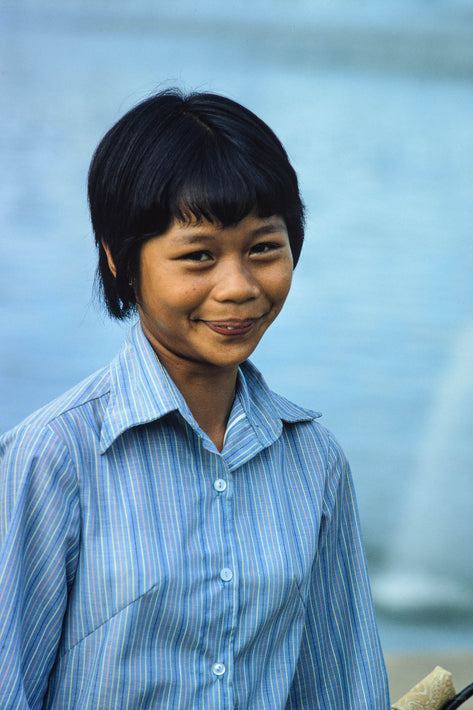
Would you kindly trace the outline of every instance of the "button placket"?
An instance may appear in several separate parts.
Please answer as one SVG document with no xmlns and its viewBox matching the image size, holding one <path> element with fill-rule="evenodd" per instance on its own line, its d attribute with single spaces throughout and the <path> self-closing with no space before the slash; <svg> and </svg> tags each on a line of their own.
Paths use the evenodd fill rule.
<svg viewBox="0 0 473 710">
<path fill-rule="evenodd" d="M 232 512 L 232 500 L 231 475 L 223 455 L 219 461 L 218 467 L 214 474 L 211 484 L 214 491 L 214 504 L 219 516 L 219 530 L 227 532 L 219 537 L 218 543 L 220 564 L 216 571 L 217 573 L 215 580 L 220 588 L 219 600 L 215 610 L 221 622 L 222 633 L 218 640 L 219 651 L 215 655 L 222 657 L 231 664 L 232 650 L 233 621 L 236 611 L 233 607 L 235 602 L 231 582 L 235 580 L 235 571 L 224 563 L 232 563 L 233 557 L 231 535 L 227 534 L 231 526 Z M 232 698 L 231 675 L 228 664 L 220 660 L 216 660 L 211 666 L 211 671 L 215 682 L 220 681 L 225 687 L 225 693 L 229 693 Z"/>
</svg>

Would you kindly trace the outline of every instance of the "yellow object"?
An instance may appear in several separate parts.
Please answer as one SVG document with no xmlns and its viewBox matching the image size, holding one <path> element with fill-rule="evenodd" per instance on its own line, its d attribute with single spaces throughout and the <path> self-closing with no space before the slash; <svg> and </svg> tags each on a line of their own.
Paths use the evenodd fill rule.
<svg viewBox="0 0 473 710">
<path fill-rule="evenodd" d="M 392 706 L 392 710 L 439 710 L 445 702 L 455 696 L 455 690 L 453 684 L 451 673 L 442 668 L 438 665 L 433 671 L 415 686 L 405 695 Z"/>
</svg>

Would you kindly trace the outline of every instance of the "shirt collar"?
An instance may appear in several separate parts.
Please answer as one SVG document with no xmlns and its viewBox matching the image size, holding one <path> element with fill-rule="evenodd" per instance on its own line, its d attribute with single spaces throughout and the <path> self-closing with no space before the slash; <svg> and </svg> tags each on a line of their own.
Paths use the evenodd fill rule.
<svg viewBox="0 0 473 710">
<path fill-rule="evenodd" d="M 275 440 L 280 434 L 282 430 L 282 422 L 289 423 L 294 423 L 313 420 L 321 416 L 320 413 L 296 405 L 285 398 L 271 391 L 260 372 L 250 361 L 246 361 L 240 368 L 240 392 L 243 408 L 250 420 L 257 429 L 260 437 L 266 440 L 268 444 Z"/>
<path fill-rule="evenodd" d="M 291 404 L 271 391 L 260 373 L 248 360 L 240 366 L 236 397 L 229 419 L 222 454 L 230 471 L 234 471 L 261 451 L 274 443 L 282 434 L 284 423 L 307 421 L 314 419 L 318 414 Z"/>
<path fill-rule="evenodd" d="M 110 365 L 110 399 L 101 428 L 100 450 L 103 454 L 116 439 L 130 428 L 154 421 L 177 410 L 189 424 L 201 435 L 205 436 L 198 426 L 182 395 L 157 357 L 138 322 L 131 330 L 122 348 Z M 292 423 L 312 420 L 321 414 L 298 406 L 271 391 L 258 369 L 248 361 L 240 367 L 237 394 L 239 404 L 255 433 L 261 447 L 270 446 L 282 433 L 282 422 Z"/>
<path fill-rule="evenodd" d="M 102 453 L 122 434 L 130 428 L 156 420 L 174 411 L 179 411 L 185 419 L 194 421 L 191 413 L 183 397 L 156 355 L 138 322 L 132 328 L 122 348 L 110 365 L 110 400 L 102 425 L 100 447 Z"/>
</svg>

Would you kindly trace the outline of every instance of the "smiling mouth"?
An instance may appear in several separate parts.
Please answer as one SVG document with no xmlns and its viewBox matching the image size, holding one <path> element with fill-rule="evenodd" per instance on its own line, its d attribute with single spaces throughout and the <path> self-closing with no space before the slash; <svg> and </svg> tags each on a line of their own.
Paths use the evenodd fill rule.
<svg viewBox="0 0 473 710">
<path fill-rule="evenodd" d="M 254 326 L 258 322 L 259 318 L 242 321 L 231 320 L 227 321 L 203 321 L 212 331 L 227 336 L 232 336 L 243 335 L 251 331 Z"/>
</svg>

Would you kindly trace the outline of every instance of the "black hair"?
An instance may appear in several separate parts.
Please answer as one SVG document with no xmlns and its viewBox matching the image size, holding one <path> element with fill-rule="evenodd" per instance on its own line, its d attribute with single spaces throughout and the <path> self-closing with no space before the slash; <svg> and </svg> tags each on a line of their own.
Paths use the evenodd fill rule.
<svg viewBox="0 0 473 710">
<path fill-rule="evenodd" d="M 216 94 L 196 92 L 185 95 L 177 89 L 169 89 L 148 98 L 126 113 L 106 134 L 96 149 L 89 169 L 88 194 L 91 219 L 99 254 L 97 281 L 109 313 L 115 318 L 123 319 L 137 310 L 133 281 L 139 282 L 139 259 L 141 247 L 146 240 L 165 232 L 174 219 L 185 222 L 205 219 L 225 227 L 234 225 L 254 210 L 261 218 L 279 214 L 284 219 L 288 232 L 294 265 L 298 262 L 304 235 L 304 209 L 299 192 L 297 176 L 280 141 L 269 127 L 252 112 L 230 99 Z M 116 268 L 116 278 L 110 271 L 103 243 L 108 246 Z"/>
</svg>

